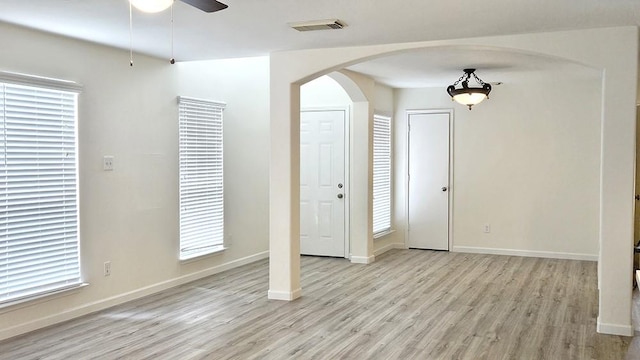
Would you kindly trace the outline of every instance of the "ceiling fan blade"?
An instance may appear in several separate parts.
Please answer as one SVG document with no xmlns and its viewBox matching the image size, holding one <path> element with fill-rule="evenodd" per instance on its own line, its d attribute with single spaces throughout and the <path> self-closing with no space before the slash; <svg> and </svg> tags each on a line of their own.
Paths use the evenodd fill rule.
<svg viewBox="0 0 640 360">
<path fill-rule="evenodd" d="M 219 11 L 227 8 L 229 6 L 215 0 L 180 0 L 183 2 L 193 6 L 205 12 L 209 13 Z"/>
</svg>

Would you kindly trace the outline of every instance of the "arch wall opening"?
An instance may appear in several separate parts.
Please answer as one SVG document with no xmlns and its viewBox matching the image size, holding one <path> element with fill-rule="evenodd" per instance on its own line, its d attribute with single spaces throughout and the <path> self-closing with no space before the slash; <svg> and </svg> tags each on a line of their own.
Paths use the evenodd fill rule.
<svg viewBox="0 0 640 360">
<path fill-rule="evenodd" d="M 320 49 L 274 53 L 271 57 L 271 112 L 270 259 L 270 298 L 292 300 L 301 295 L 298 235 L 299 231 L 299 131 L 300 85 L 308 80 L 368 59 L 414 49 L 444 46 L 487 46 L 534 53 L 573 61 L 598 69 L 602 74 L 599 233 L 598 275 L 599 299 L 598 332 L 632 336 L 631 315 L 631 273 L 632 266 L 636 99 L 638 54 L 638 32 L 636 27 L 613 28 L 494 37 L 342 48 Z"/>
</svg>

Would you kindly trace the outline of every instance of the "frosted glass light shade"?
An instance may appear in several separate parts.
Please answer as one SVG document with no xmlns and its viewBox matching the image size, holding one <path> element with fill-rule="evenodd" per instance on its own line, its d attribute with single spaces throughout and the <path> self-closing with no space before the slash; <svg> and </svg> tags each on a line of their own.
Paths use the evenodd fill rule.
<svg viewBox="0 0 640 360">
<path fill-rule="evenodd" d="M 476 105 L 477 104 L 481 102 L 487 98 L 487 95 L 483 93 L 475 92 L 470 93 L 466 92 L 468 93 L 461 93 L 454 96 L 453 95 L 453 100 L 463 105 L 470 106 Z"/>
<path fill-rule="evenodd" d="M 471 110 L 473 105 L 475 105 L 487 98 L 492 89 L 491 85 L 478 78 L 475 74 L 475 69 L 469 68 L 464 70 L 464 75 L 458 79 L 455 83 L 447 87 L 447 92 L 453 100 L 461 104 L 468 106 L 469 110 Z M 469 81 L 472 77 L 481 87 L 469 87 Z M 455 87 L 460 83 L 461 87 L 457 88 Z"/>
<path fill-rule="evenodd" d="M 138 9 L 144 12 L 151 13 L 156 13 L 165 10 L 170 7 L 174 0 L 129 0 L 132 5 Z"/>
</svg>

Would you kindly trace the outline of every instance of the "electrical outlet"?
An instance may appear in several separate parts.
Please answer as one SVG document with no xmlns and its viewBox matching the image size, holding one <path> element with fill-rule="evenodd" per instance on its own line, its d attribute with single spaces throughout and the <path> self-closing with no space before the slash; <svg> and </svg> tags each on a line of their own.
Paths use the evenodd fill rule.
<svg viewBox="0 0 640 360">
<path fill-rule="evenodd" d="M 110 156 L 108 155 L 103 157 L 103 170 L 106 171 L 113 171 L 114 169 L 114 156 Z"/>
<path fill-rule="evenodd" d="M 104 261 L 104 276 L 110 276 L 111 274 L 111 263 L 110 261 L 106 261 L 105 263 Z"/>
<path fill-rule="evenodd" d="M 489 233 L 491 232 L 491 228 L 490 224 L 484 224 L 483 228 L 483 232 L 485 233 Z"/>
</svg>

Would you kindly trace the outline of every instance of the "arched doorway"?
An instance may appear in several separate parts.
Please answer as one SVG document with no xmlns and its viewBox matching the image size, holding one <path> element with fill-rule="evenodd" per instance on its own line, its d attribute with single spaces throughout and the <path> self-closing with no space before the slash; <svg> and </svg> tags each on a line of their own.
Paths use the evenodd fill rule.
<svg viewBox="0 0 640 360">
<path fill-rule="evenodd" d="M 298 216 L 297 212 L 298 192 L 296 180 L 300 172 L 295 163 L 298 159 L 299 103 L 299 85 L 318 76 L 366 59 L 412 49 L 443 46 L 490 46 L 563 58 L 589 65 L 603 71 L 602 118 L 600 193 L 599 307 L 598 332 L 626 335 L 632 334 L 630 316 L 633 225 L 633 169 L 635 145 L 635 115 L 637 60 L 637 32 L 635 28 L 618 28 L 571 32 L 535 34 L 447 41 L 382 45 L 343 49 L 332 49 L 286 52 L 273 54 L 271 61 L 271 100 L 272 142 L 271 163 L 272 169 L 271 196 L 278 199 L 278 203 L 271 201 L 271 265 L 270 293 L 286 294 L 280 298 L 294 299 L 299 296 L 299 261 L 295 260 L 297 252 Z"/>
</svg>

